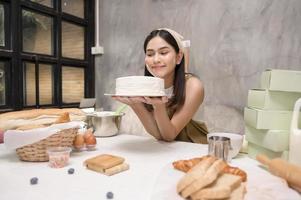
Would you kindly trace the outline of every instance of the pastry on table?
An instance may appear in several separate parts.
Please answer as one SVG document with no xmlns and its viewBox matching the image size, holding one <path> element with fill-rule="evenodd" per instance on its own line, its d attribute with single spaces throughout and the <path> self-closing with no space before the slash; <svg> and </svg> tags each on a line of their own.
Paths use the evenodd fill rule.
<svg viewBox="0 0 301 200">
<path fill-rule="evenodd" d="M 211 156 L 207 156 L 192 158 L 193 159 L 181 160 L 175 161 L 172 163 L 174 168 L 178 170 L 182 171 L 186 173 L 200 162 L 205 159 L 209 159 L 207 158 Z M 227 164 L 225 168 L 223 170 L 224 173 L 227 173 L 235 175 L 239 175 L 242 179 L 242 180 L 244 183 L 247 179 L 247 173 L 241 169 L 237 167 L 233 167 Z"/>
<path fill-rule="evenodd" d="M 232 168 L 224 161 L 215 157 L 211 156 L 205 156 L 201 158 L 196 158 L 189 160 L 182 160 L 174 162 L 173 164 L 175 168 L 183 171 L 187 169 L 187 173 L 178 181 L 177 186 L 177 191 L 179 195 L 186 199 L 188 198 L 192 200 L 204 199 L 208 200 L 210 199 L 239 200 L 243 199 L 246 192 L 245 183 L 241 182 L 243 181 L 239 168 Z M 191 165 L 195 162 L 198 162 L 193 166 Z M 192 166 L 189 170 L 187 166 Z"/>
</svg>

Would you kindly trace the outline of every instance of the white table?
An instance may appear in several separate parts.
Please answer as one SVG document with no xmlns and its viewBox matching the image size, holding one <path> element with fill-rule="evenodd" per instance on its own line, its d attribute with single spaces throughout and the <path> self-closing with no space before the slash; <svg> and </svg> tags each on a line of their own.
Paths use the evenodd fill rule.
<svg viewBox="0 0 301 200">
<path fill-rule="evenodd" d="M 57 169 L 50 168 L 47 162 L 23 162 L 19 160 L 15 152 L 6 150 L 4 144 L 0 145 L 0 199 L 3 200 L 70 200 L 97 200 L 106 199 L 106 193 L 111 190 L 114 194 L 114 199 L 121 200 L 172 200 L 183 199 L 176 194 L 176 185 L 178 181 L 184 174 L 173 169 L 171 162 L 180 159 L 187 159 L 198 156 L 202 156 L 207 154 L 207 145 L 196 144 L 181 142 L 173 142 L 171 143 L 159 142 L 147 137 L 142 137 L 130 135 L 119 135 L 114 137 L 100 138 L 98 140 L 97 150 L 72 153 L 70 162 L 68 166 L 63 168 Z M 301 199 L 300 195 L 292 189 L 288 188 L 285 182 L 281 179 L 272 175 L 268 172 L 260 167 L 258 162 L 249 158 L 245 155 L 241 155 L 231 161 L 231 166 L 238 166 L 247 171 L 248 175 L 247 193 L 245 199 L 252 199 L 293 200 Z M 130 166 L 130 170 L 109 177 L 87 169 L 83 165 L 84 160 L 102 153 L 114 154 L 124 157 Z M 39 181 L 37 185 L 30 185 L 30 178 L 38 177 Z M 71 167 L 75 169 L 74 175 L 68 175 L 67 170 Z"/>
</svg>

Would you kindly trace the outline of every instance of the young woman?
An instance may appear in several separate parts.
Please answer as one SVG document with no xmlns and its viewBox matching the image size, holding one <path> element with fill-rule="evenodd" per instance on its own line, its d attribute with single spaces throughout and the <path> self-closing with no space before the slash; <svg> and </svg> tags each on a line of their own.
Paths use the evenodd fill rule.
<svg viewBox="0 0 301 200">
<path fill-rule="evenodd" d="M 130 106 L 139 118 L 147 132 L 159 140 L 170 141 L 176 140 L 199 143 L 207 143 L 206 135 L 207 131 L 205 124 L 194 121 L 192 118 L 203 101 L 204 97 L 204 88 L 202 82 L 196 77 L 191 74 L 185 73 L 185 63 L 184 50 L 182 42 L 183 37 L 176 32 L 170 29 L 163 28 L 151 32 L 146 38 L 144 43 L 145 59 L 145 76 L 154 76 L 164 79 L 166 96 L 162 97 L 124 97 L 116 96 L 112 98 Z"/>
</svg>

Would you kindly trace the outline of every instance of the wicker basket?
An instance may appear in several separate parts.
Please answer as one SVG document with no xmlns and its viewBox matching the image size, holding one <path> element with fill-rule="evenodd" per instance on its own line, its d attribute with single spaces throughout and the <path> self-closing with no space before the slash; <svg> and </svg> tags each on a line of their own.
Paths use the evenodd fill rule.
<svg viewBox="0 0 301 200">
<path fill-rule="evenodd" d="M 77 133 L 78 129 L 79 128 L 72 128 L 68 129 L 65 129 L 42 140 L 38 142 L 28 145 L 16 149 L 17 154 L 22 161 L 29 161 L 40 162 L 47 161 L 49 160 L 47 152 L 47 148 L 50 147 L 55 147 L 59 146 L 66 147 L 71 147 L 73 143 L 73 141 Z"/>
</svg>

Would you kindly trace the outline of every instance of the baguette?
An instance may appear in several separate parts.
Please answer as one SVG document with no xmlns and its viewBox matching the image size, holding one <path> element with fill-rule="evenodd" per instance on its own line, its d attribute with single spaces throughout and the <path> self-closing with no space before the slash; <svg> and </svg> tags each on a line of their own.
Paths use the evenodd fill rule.
<svg viewBox="0 0 301 200">
<path fill-rule="evenodd" d="M 68 112 L 63 112 L 65 113 L 62 113 L 59 117 L 54 123 L 56 124 L 61 123 L 65 123 L 70 122 L 69 112 L 68 114 Z"/>
<path fill-rule="evenodd" d="M 30 119 L 35 118 L 42 115 L 53 115 L 58 116 L 66 112 L 71 113 L 74 115 L 84 115 L 84 114 L 80 109 L 76 108 L 65 108 L 63 109 L 51 108 L 49 109 L 37 109 L 27 110 L 17 111 L 5 113 L 0 115 L 0 122 L 3 121 L 14 119 Z"/>
<path fill-rule="evenodd" d="M 17 128 L 16 130 L 20 130 L 24 131 L 34 129 L 40 128 L 44 128 L 47 126 L 43 125 L 34 125 L 36 124 L 32 125 L 28 124 L 30 125 L 24 125 Z"/>
<path fill-rule="evenodd" d="M 182 191 L 180 194 L 182 197 L 186 198 L 197 191 L 205 187 L 214 182 L 221 173 L 224 168 L 226 167 L 226 163 L 223 160 L 219 159 L 212 164 L 205 173 L 205 174 L 197 179 Z"/>
<path fill-rule="evenodd" d="M 84 113 L 79 109 L 75 108 L 68 108 L 66 109 L 40 109 L 28 110 L 20 111 L 5 113 L 0 115 L 0 129 L 3 130 L 13 130 L 23 126 L 31 125 L 35 126 L 36 125 L 43 125 L 47 126 L 54 123 L 60 116 L 61 115 L 65 113 L 69 113 L 70 117 L 70 121 L 85 121 L 86 117 Z"/>
</svg>

